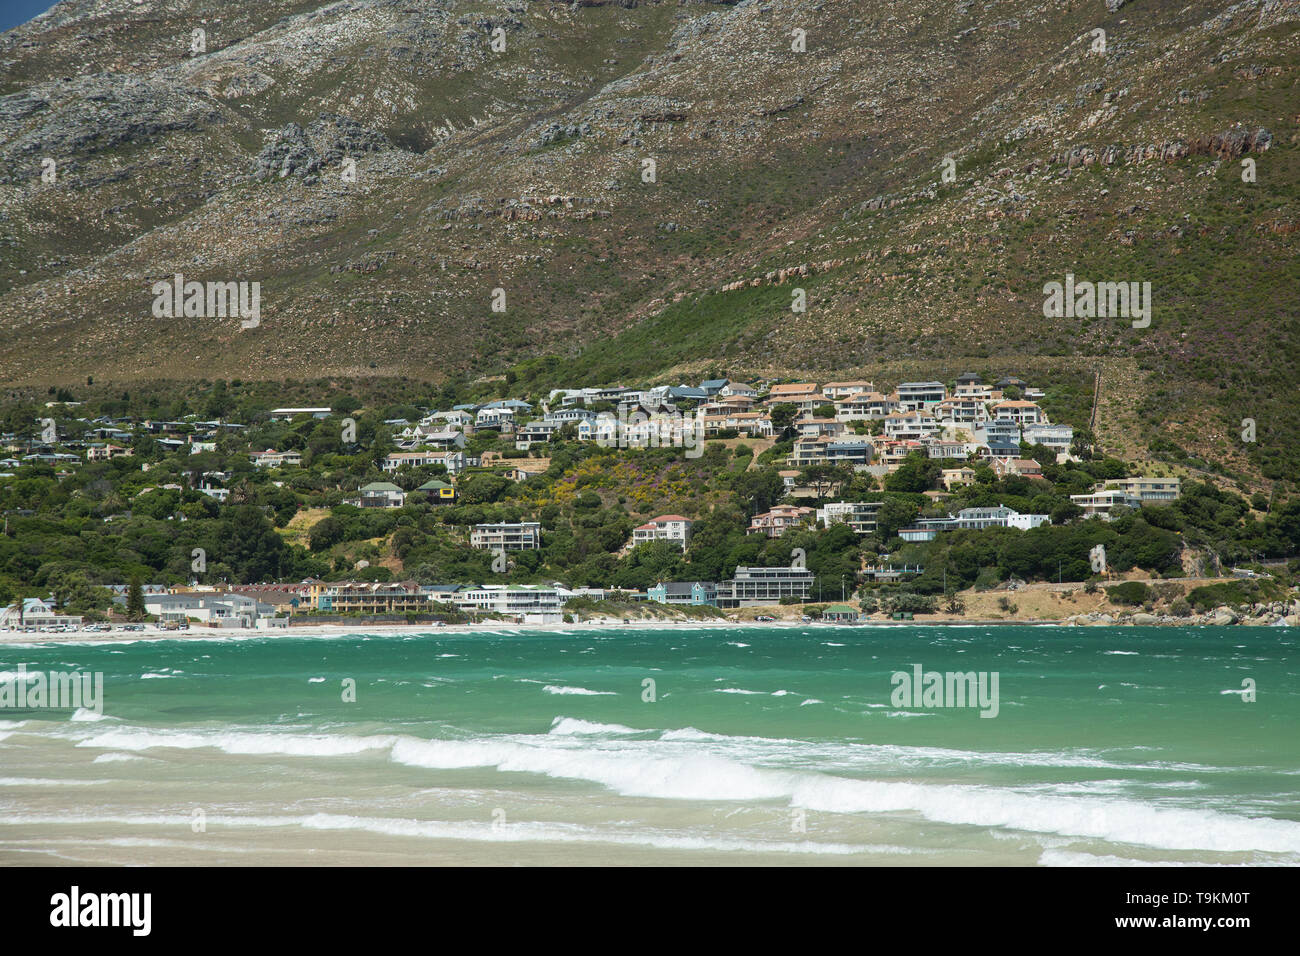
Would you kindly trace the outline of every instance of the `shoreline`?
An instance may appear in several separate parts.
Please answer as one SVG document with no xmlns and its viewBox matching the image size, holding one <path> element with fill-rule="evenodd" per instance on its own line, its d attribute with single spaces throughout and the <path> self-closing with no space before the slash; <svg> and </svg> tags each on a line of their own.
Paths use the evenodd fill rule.
<svg viewBox="0 0 1300 956">
<path fill-rule="evenodd" d="M 41 646 L 67 644 L 118 644 L 139 642 L 237 640 L 288 638 L 333 638 L 360 636 L 383 638 L 450 635 L 469 636 L 478 633 L 521 632 L 550 633 L 575 631 L 601 633 L 629 630 L 759 628 L 787 629 L 812 627 L 830 630 L 873 628 L 1034 626 L 1075 628 L 1108 627 L 1209 627 L 1215 624 L 1190 620 L 1183 622 L 1144 622 L 1139 624 L 1126 620 L 1087 623 L 1068 619 L 995 619 L 928 616 L 907 621 L 887 619 L 846 622 L 783 620 L 768 621 L 701 619 L 664 620 L 604 618 L 572 623 L 519 623 L 496 621 L 435 627 L 425 624 L 385 624 L 371 627 L 364 624 L 315 624 L 272 630 L 192 627 L 187 631 L 170 631 L 146 625 L 144 632 L 80 632 L 53 634 L 0 633 L 0 646 Z M 1245 620 L 1229 626 L 1268 627 L 1270 622 Z M 1300 619 L 1288 619 L 1289 626 L 1300 626 Z"/>
</svg>

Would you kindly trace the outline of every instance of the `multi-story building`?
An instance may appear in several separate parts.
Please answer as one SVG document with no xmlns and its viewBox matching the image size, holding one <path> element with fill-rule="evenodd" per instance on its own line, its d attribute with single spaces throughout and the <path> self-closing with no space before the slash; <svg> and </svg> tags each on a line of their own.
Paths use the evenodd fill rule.
<svg viewBox="0 0 1300 956">
<path fill-rule="evenodd" d="M 1023 400 L 1005 400 L 992 406 L 992 411 L 994 419 L 1011 420 L 1023 426 L 1037 424 L 1046 423 L 1047 419 L 1041 408 L 1035 402 Z"/>
<path fill-rule="evenodd" d="M 969 507 L 958 511 L 956 515 L 948 517 L 918 519 L 913 526 L 900 529 L 899 536 L 907 541 L 929 541 L 934 539 L 939 531 L 958 530 L 979 530 L 995 527 L 1006 527 L 1028 530 L 1048 523 L 1051 516 L 1039 514 L 1022 514 L 1003 505 L 993 506 Z"/>
<path fill-rule="evenodd" d="M 560 623 L 563 619 L 563 602 L 558 589 L 539 585 L 490 585 L 468 586 L 458 589 L 455 595 L 455 602 L 460 608 L 505 616 L 521 623 Z"/>
<path fill-rule="evenodd" d="M 675 543 L 684 550 L 689 542 L 692 524 L 691 520 L 679 515 L 661 515 L 633 529 L 632 546 L 659 541 L 667 541 Z"/>
<path fill-rule="evenodd" d="M 363 508 L 400 508 L 405 505 L 406 493 L 398 486 L 388 482 L 373 482 L 359 488 L 359 497 L 344 502 Z"/>
<path fill-rule="evenodd" d="M 781 537 L 789 528 L 804 522 L 807 517 L 813 514 L 814 509 L 800 506 L 776 505 L 770 511 L 753 516 L 747 534 L 763 534 L 770 538 Z"/>
<path fill-rule="evenodd" d="M 946 387 L 942 382 L 905 382 L 898 385 L 896 390 L 900 410 L 920 410 L 944 401 L 947 396 Z"/>
<path fill-rule="evenodd" d="M 1072 502 L 1082 509 L 1084 517 L 1098 516 L 1104 520 L 1110 520 L 1116 507 L 1140 508 L 1142 504 L 1141 499 L 1125 490 L 1115 489 L 1113 490 L 1095 490 L 1091 493 L 1070 496 Z"/>
<path fill-rule="evenodd" d="M 271 467 L 300 466 L 302 458 L 301 453 L 293 450 L 279 452 L 273 449 L 269 449 L 265 451 L 250 453 L 250 462 L 258 467 Z"/>
<path fill-rule="evenodd" d="M 470 541 L 471 547 L 482 550 L 509 551 L 540 550 L 540 522 L 521 522 L 519 523 L 486 523 L 476 525 L 471 534 Z"/>
<path fill-rule="evenodd" d="M 335 582 L 313 581 L 307 589 L 307 606 L 312 610 L 329 613 L 352 614 L 400 614 L 426 612 L 431 609 L 428 595 L 416 582 Z"/>
<path fill-rule="evenodd" d="M 871 465 L 875 451 L 873 443 L 863 437 L 845 435 L 833 437 L 813 437 L 796 439 L 792 452 L 788 457 L 788 463 L 800 468 L 815 464 L 837 464 L 848 465 L 860 470 Z"/>
<path fill-rule="evenodd" d="M 1060 453 L 1069 451 L 1073 443 L 1074 433 L 1073 427 L 1068 425 L 1046 424 L 1040 423 L 1025 426 L 1022 431 L 1022 438 L 1026 443 L 1042 445 Z"/>
<path fill-rule="evenodd" d="M 782 598 L 792 597 L 807 601 L 814 577 L 809 569 L 798 567 L 758 567 L 738 566 L 732 579 L 719 583 L 717 593 L 718 607 L 725 608 L 771 605 L 779 604 Z"/>
<path fill-rule="evenodd" d="M 883 419 L 897 408 L 897 403 L 877 391 L 865 391 L 848 396 L 836 402 L 836 419 L 846 422 Z"/>
<path fill-rule="evenodd" d="M 646 590 L 648 600 L 663 604 L 700 606 L 701 605 L 717 606 L 718 599 L 717 595 L 718 587 L 717 583 L 697 581 L 693 582 L 660 582 Z"/>
<path fill-rule="evenodd" d="M 1180 495 L 1180 478 L 1159 478 L 1135 477 L 1122 479 L 1111 479 L 1099 484 L 1095 490 L 1122 490 L 1138 498 L 1143 503 L 1175 501 Z"/>
<path fill-rule="evenodd" d="M 402 467 L 420 467 L 438 465 L 444 466 L 453 477 L 463 471 L 467 463 L 463 452 L 456 450 L 422 450 L 424 451 L 400 452 L 389 454 L 381 465 L 383 471 L 391 473 Z"/>
<path fill-rule="evenodd" d="M 822 393 L 832 400 L 837 400 L 845 399 L 858 394 L 875 392 L 875 387 L 872 382 L 864 381 L 845 381 L 841 382 L 829 382 L 822 389 Z"/>
<path fill-rule="evenodd" d="M 816 510 L 816 519 L 828 527 L 833 524 L 840 523 L 848 524 L 857 535 L 874 534 L 877 530 L 877 515 L 884 502 L 877 501 L 871 502 L 831 502 Z"/>
</svg>

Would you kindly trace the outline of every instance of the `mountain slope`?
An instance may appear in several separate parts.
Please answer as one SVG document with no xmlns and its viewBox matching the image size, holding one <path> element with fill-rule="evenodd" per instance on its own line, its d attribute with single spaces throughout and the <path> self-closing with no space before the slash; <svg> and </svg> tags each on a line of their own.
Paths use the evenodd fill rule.
<svg viewBox="0 0 1300 956">
<path fill-rule="evenodd" d="M 443 376 L 489 371 L 538 353 L 558 354 L 564 382 L 681 376 L 689 371 L 951 376 L 971 365 L 1103 379 L 1101 436 L 1110 448 L 1213 461 L 1268 478 L 1299 477 L 1300 415 L 1286 397 L 1298 379 L 1296 228 L 1300 228 L 1296 0 L 1214 3 L 995 2 L 504 3 L 410 0 L 262 3 L 243 13 L 195 0 L 79 0 L 4 36 L 0 115 L 0 372 L 12 384 L 143 379 Z M 247 330 L 234 319 L 154 317 L 152 283 L 179 273 L 192 280 L 261 282 L 261 325 Z M 1044 284 L 1070 274 L 1092 281 L 1151 282 L 1153 307 L 1149 328 L 1121 319 L 1044 318 Z M 1257 419 L 1260 443 L 1245 446 L 1238 438 L 1240 418 Z M 806 290 L 807 312 L 791 312 L 793 288 Z M 194 29 L 205 30 L 206 52 L 191 53 Z M 57 181 L 41 181 L 45 158 L 57 162 Z M 1256 182 L 1242 182 L 1242 159 L 1255 161 Z"/>
</svg>

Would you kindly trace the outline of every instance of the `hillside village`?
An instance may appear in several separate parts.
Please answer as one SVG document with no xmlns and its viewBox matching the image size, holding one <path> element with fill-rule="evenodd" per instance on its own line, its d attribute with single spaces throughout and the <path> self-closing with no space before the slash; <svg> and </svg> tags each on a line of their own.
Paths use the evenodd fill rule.
<svg viewBox="0 0 1300 956">
<path fill-rule="evenodd" d="M 817 613 L 844 620 L 868 612 L 899 618 L 938 611 L 938 594 L 960 615 L 960 588 L 1014 588 L 1036 579 L 1104 582 L 1128 571 L 1154 576 L 1232 575 L 1217 544 L 1200 552 L 1215 568 L 1191 567 L 1185 522 L 1199 520 L 1200 502 L 1212 498 L 1214 520 L 1261 540 L 1239 549 L 1236 582 L 1274 580 L 1260 563 L 1295 555 L 1291 511 L 1196 482 L 1192 504 L 1183 501 L 1184 480 L 1175 474 L 1130 474 L 1124 463 L 1097 455 L 1089 429 L 1050 420 L 1045 384 L 967 372 L 950 382 L 909 380 L 888 388 L 869 381 L 735 381 L 720 377 L 678 386 L 553 388 L 543 394 L 498 397 L 382 419 L 356 404 L 271 408 L 249 420 L 88 415 L 69 397 L 47 403 L 35 425 L 0 436 L 10 455 L 0 463 L 7 533 L 59 510 L 103 526 L 228 521 L 237 513 L 275 560 L 223 560 L 226 544 L 187 530 L 176 536 L 210 543 L 137 562 L 128 572 L 140 588 L 133 609 L 167 625 L 274 627 L 333 615 L 396 618 L 490 616 L 526 622 L 556 623 L 598 603 L 656 605 L 714 614 L 819 602 Z M 8 579 L 10 613 L 0 626 L 66 627 L 123 612 L 129 596 L 124 567 L 52 593 L 37 593 L 63 573 L 42 562 Z M 647 492 L 635 470 L 653 464 L 699 494 Z M 1009 542 L 1034 533 L 1042 553 L 1008 560 Z"/>
</svg>

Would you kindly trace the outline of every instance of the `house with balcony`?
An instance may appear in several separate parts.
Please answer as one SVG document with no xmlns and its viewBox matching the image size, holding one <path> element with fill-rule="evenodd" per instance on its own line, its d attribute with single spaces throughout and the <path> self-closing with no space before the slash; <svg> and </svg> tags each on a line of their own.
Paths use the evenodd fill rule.
<svg viewBox="0 0 1300 956">
<path fill-rule="evenodd" d="M 692 525 L 692 521 L 680 515 L 671 514 L 656 517 L 634 529 L 630 544 L 634 547 L 638 545 L 660 541 L 672 542 L 684 550 L 689 542 Z"/>
<path fill-rule="evenodd" d="M 839 401 L 861 393 L 870 393 L 876 391 L 874 383 L 867 381 L 860 380 L 856 381 L 846 381 L 828 382 L 822 389 L 822 393 L 833 401 Z"/>
<path fill-rule="evenodd" d="M 873 391 L 865 391 L 848 396 L 836 402 L 836 419 L 847 422 L 884 419 L 888 415 L 897 410 L 897 403 L 879 392 Z"/>
<path fill-rule="evenodd" d="M 387 455 L 381 466 L 382 470 L 389 473 L 396 472 L 399 468 L 406 467 L 413 468 L 440 465 L 446 468 L 448 474 L 453 477 L 464 471 L 468 464 L 465 454 L 460 451 L 447 451 L 423 450 L 410 452 L 398 452 Z"/>
<path fill-rule="evenodd" d="M 964 466 L 959 468 L 941 470 L 941 482 L 946 490 L 951 491 L 956 488 L 975 484 L 975 473 L 973 469 Z"/>
<path fill-rule="evenodd" d="M 814 513 L 814 509 L 808 507 L 787 505 L 776 505 L 769 511 L 754 515 L 747 530 L 747 534 L 762 534 L 770 538 L 780 537 L 790 528 L 805 523 Z"/>
<path fill-rule="evenodd" d="M 1128 491 L 1120 489 L 1096 490 L 1090 493 L 1070 496 L 1072 502 L 1082 509 L 1084 519 L 1095 516 L 1108 521 L 1113 517 L 1114 509 L 1122 507 L 1134 509 L 1140 508 L 1142 504 L 1141 499 Z"/>
<path fill-rule="evenodd" d="M 1144 504 L 1169 502 L 1178 499 L 1180 495 L 1180 478 L 1165 478 L 1133 477 L 1129 478 L 1107 480 L 1100 484 L 1096 490 L 1120 490 L 1136 497 Z"/>
<path fill-rule="evenodd" d="M 1046 423 L 1047 419 L 1041 408 L 1035 402 L 1024 400 L 1005 400 L 993 405 L 991 409 L 994 418 L 1000 420 L 1008 420 L 1013 421 L 1022 426 Z"/>
<path fill-rule="evenodd" d="M 756 438 L 773 436 L 774 430 L 770 417 L 760 412 L 735 411 L 718 414 L 704 414 L 701 419 L 705 437 L 712 437 L 727 431 L 735 431 L 747 436 Z"/>
<path fill-rule="evenodd" d="M 814 579 L 813 573 L 806 568 L 793 566 L 765 567 L 738 566 L 732 578 L 719 583 L 717 593 L 718 607 L 726 609 L 779 604 L 782 598 L 793 598 L 803 601 L 808 599 Z"/>
<path fill-rule="evenodd" d="M 848 435 L 832 437 L 800 438 L 795 440 L 792 451 L 786 462 L 798 468 L 804 468 L 814 464 L 838 464 L 852 467 L 856 470 L 863 470 L 872 464 L 875 453 L 875 445 L 864 437 Z"/>
<path fill-rule="evenodd" d="M 884 432 L 886 437 L 895 440 L 920 440 L 938 434 L 942 429 L 937 419 L 925 412 L 913 410 L 893 413 L 884 418 Z"/>
<path fill-rule="evenodd" d="M 1059 455 L 1070 451 L 1073 441 L 1074 433 L 1073 426 L 1041 423 L 1024 426 L 1022 430 L 1022 440 L 1030 444 L 1038 444 L 1049 448 Z"/>
<path fill-rule="evenodd" d="M 831 502 L 816 510 L 816 520 L 827 527 L 840 523 L 847 524 L 856 534 L 863 536 L 877 533 L 877 516 L 883 504 L 880 500 L 869 502 Z"/>
<path fill-rule="evenodd" d="M 264 451 L 250 453 L 250 460 L 256 467 L 265 468 L 292 466 L 296 467 L 301 465 L 302 457 L 301 453 L 293 450 L 281 452 L 271 449 Z"/>
<path fill-rule="evenodd" d="M 538 623 L 542 624 L 559 623 L 563 622 L 563 602 L 559 589 L 553 586 L 509 584 L 489 584 L 468 586 L 458 589 L 455 595 L 455 602 L 461 609 L 502 616 L 520 623 Z"/>
<path fill-rule="evenodd" d="M 387 482 L 373 482 L 360 487 L 358 497 L 345 502 L 361 508 L 382 508 L 391 509 L 400 508 L 405 505 L 406 493 L 397 485 Z"/>
<path fill-rule="evenodd" d="M 659 582 L 647 589 L 647 599 L 660 604 L 692 606 L 717 606 L 718 584 L 711 582 L 692 581 L 694 582 Z"/>
<path fill-rule="evenodd" d="M 481 550 L 514 552 L 540 549 L 540 522 L 504 522 L 477 524 L 471 532 L 470 543 L 471 547 Z"/>
<path fill-rule="evenodd" d="M 324 613 L 373 615 L 429 612 L 432 608 L 429 597 L 417 582 L 335 582 L 313 581 L 308 585 L 306 605 L 311 610 Z"/>
<path fill-rule="evenodd" d="M 991 469 L 999 478 L 1014 477 L 1021 477 L 1033 479 L 1043 479 L 1042 467 L 1040 463 L 1033 459 L 1013 458 L 993 458 L 990 464 Z"/>
<path fill-rule="evenodd" d="M 900 383 L 896 389 L 897 400 L 900 409 L 906 411 L 913 411 L 927 409 L 944 401 L 947 396 L 946 386 L 940 382 L 928 381 L 926 382 L 908 382 Z"/>
</svg>

